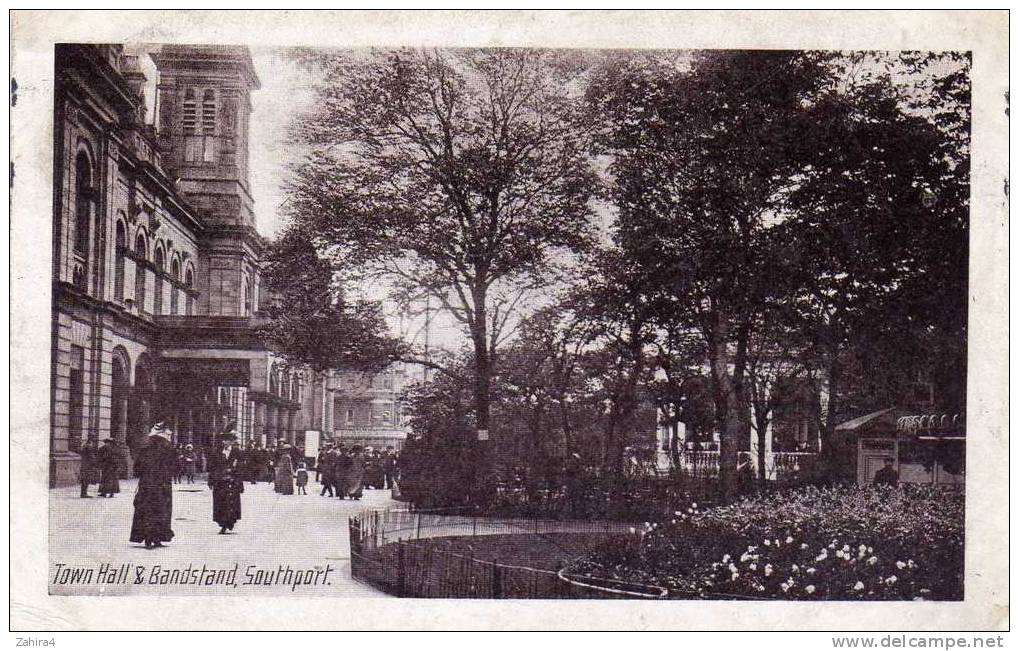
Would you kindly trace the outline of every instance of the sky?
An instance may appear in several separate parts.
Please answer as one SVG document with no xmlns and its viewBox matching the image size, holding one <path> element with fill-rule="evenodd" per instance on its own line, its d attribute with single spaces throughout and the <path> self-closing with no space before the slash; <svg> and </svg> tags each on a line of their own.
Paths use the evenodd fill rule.
<svg viewBox="0 0 1019 651">
<path fill-rule="evenodd" d="M 249 130 L 249 169 L 251 190 L 255 204 L 256 224 L 259 233 L 271 240 L 286 225 L 282 209 L 286 201 L 284 186 L 290 165 L 298 161 L 303 153 L 288 139 L 288 131 L 292 123 L 311 106 L 314 97 L 312 87 L 313 79 L 304 69 L 288 60 L 285 49 L 249 46 L 261 88 L 251 92 L 252 113 Z M 466 340 L 459 325 L 447 314 L 438 313 L 434 300 L 430 306 L 428 336 L 430 347 L 454 351 L 461 348 Z M 400 313 L 385 301 L 387 319 L 391 332 L 412 343 L 423 345 L 425 337 L 425 304 L 421 304 L 414 314 Z M 146 95 L 149 122 L 153 121 L 156 87 L 158 75 L 154 62 L 144 53 L 157 51 L 160 45 L 143 45 L 125 48 L 128 54 L 140 54 L 140 64 L 147 78 Z"/>
</svg>

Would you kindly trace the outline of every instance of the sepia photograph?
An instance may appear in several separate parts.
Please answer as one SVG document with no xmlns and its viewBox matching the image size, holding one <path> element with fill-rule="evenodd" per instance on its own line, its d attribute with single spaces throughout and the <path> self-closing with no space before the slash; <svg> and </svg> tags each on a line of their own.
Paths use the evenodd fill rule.
<svg viewBox="0 0 1019 651">
<path fill-rule="evenodd" d="M 52 94 L 47 160 L 52 160 L 50 277 L 37 287 L 50 298 L 47 422 L 45 572 L 33 578 L 50 597 L 100 597 L 108 610 L 139 597 L 240 597 L 353 599 L 371 609 L 384 600 L 544 600 L 652 602 L 961 602 L 973 598 L 967 576 L 973 502 L 967 421 L 982 385 L 972 372 L 972 211 L 974 52 L 966 49 L 763 47 L 588 47 L 289 44 L 154 38 L 158 30 L 115 42 L 84 38 L 52 42 L 50 70 L 33 81 Z"/>
</svg>

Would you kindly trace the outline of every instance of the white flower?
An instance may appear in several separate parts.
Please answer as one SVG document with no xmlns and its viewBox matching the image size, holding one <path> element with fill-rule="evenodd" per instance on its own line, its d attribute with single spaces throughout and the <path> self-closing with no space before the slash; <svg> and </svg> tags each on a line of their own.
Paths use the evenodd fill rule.
<svg viewBox="0 0 1019 651">
<path fill-rule="evenodd" d="M 864 585 L 861 581 L 858 581 L 853 587 L 854 590 L 858 591 L 863 590 L 865 586 Z"/>
<path fill-rule="evenodd" d="M 630 527 L 629 529 L 629 533 L 631 534 L 635 534 L 636 532 L 636 531 L 635 527 Z"/>
<path fill-rule="evenodd" d="M 885 580 L 886 584 L 890 585 L 894 584 L 897 580 L 897 576 L 893 575 L 892 575 Z"/>
<path fill-rule="evenodd" d="M 812 567 L 808 568 L 807 568 L 806 572 L 808 575 L 812 575 L 816 573 L 816 569 Z"/>
<path fill-rule="evenodd" d="M 744 552 L 741 556 L 740 558 L 740 562 L 747 562 L 751 557 L 749 553 Z"/>
<path fill-rule="evenodd" d="M 784 541 L 788 544 L 793 542 L 794 540 L 792 536 L 787 536 L 786 540 Z"/>
<path fill-rule="evenodd" d="M 674 519 L 672 519 L 671 522 L 672 525 L 675 525 L 677 521 Z"/>
<path fill-rule="evenodd" d="M 731 563 L 728 565 L 728 569 L 731 573 L 735 574 L 738 574 L 738 569 L 736 565 Z"/>
<path fill-rule="evenodd" d="M 722 563 L 727 563 L 730 561 L 731 557 L 729 554 L 725 554 L 721 560 Z"/>
<path fill-rule="evenodd" d="M 873 549 L 872 547 L 868 546 L 867 548 L 867 552 L 871 554 L 872 554 L 874 550 Z"/>
<path fill-rule="evenodd" d="M 735 572 L 733 573 L 732 574 L 730 580 L 733 581 L 735 581 L 739 576 L 739 572 Z"/>
<path fill-rule="evenodd" d="M 791 569 L 792 569 L 793 572 L 797 572 L 799 571 L 799 567 L 797 564 L 793 564 Z"/>
<path fill-rule="evenodd" d="M 719 563 L 718 562 L 714 562 L 713 564 L 712 562 L 712 569 L 716 569 L 719 567 Z"/>
<path fill-rule="evenodd" d="M 896 561 L 895 565 L 899 570 L 903 569 L 907 566 L 906 563 L 900 560 L 901 561 Z"/>
<path fill-rule="evenodd" d="M 692 514 L 693 513 L 693 509 L 688 507 L 687 512 L 688 513 Z"/>
<path fill-rule="evenodd" d="M 752 563 L 748 566 L 750 571 L 755 571 L 757 570 L 757 565 L 756 563 Z"/>
<path fill-rule="evenodd" d="M 748 552 L 752 552 L 758 549 L 758 547 L 756 546 L 748 546 Z"/>
<path fill-rule="evenodd" d="M 769 546 L 771 545 L 771 541 L 769 539 L 765 539 L 763 542 L 765 546 Z"/>
<path fill-rule="evenodd" d="M 679 516 L 684 515 L 681 513 L 683 512 L 678 510 L 674 512 L 674 515 Z"/>
<path fill-rule="evenodd" d="M 808 548 L 808 547 L 807 543 L 801 543 L 800 548 L 800 549 L 804 550 Z"/>
<path fill-rule="evenodd" d="M 788 592 L 791 586 L 787 583 L 783 583 L 779 585 L 783 591 L 784 592 Z"/>
<path fill-rule="evenodd" d="M 837 550 L 835 554 L 836 557 L 841 558 L 845 557 L 845 553 L 841 550 Z"/>
<path fill-rule="evenodd" d="M 816 589 L 814 585 L 807 585 L 805 588 L 805 592 L 808 594 L 812 594 L 814 593 Z"/>
<path fill-rule="evenodd" d="M 867 546 L 862 544 L 860 544 L 858 550 L 862 553 L 866 553 L 867 549 Z"/>
<path fill-rule="evenodd" d="M 845 552 L 849 552 L 851 549 L 849 545 L 848 544 L 844 544 L 842 548 L 843 551 Z"/>
<path fill-rule="evenodd" d="M 915 565 L 913 560 L 912 559 L 908 559 L 910 560 L 907 560 L 907 565 L 909 568 L 913 568 Z"/>
<path fill-rule="evenodd" d="M 826 551 L 822 551 L 822 553 L 818 555 L 815 559 L 817 561 L 823 561 L 827 559 L 827 555 Z"/>
<path fill-rule="evenodd" d="M 695 502 L 691 504 L 691 508 L 695 509 L 699 507 L 698 506 L 696 502 Z"/>
<path fill-rule="evenodd" d="M 759 584 L 756 589 L 757 589 L 758 592 L 762 592 L 765 591 L 765 587 L 764 586 Z"/>
<path fill-rule="evenodd" d="M 765 577 L 766 576 L 771 576 L 773 572 L 773 568 L 771 564 L 766 564 L 764 568 Z"/>
</svg>

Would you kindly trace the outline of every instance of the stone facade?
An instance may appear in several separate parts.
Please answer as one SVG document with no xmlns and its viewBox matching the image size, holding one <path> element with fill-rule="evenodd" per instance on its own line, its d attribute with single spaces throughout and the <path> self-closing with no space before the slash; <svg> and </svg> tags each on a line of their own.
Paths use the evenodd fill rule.
<svg viewBox="0 0 1019 651">
<path fill-rule="evenodd" d="M 248 137 L 251 120 L 250 93 L 260 86 L 247 49 L 215 46 L 166 46 L 151 54 L 159 73 L 154 124 L 148 123 L 144 93 L 146 78 L 137 59 L 118 45 L 58 45 L 55 56 L 53 286 L 50 485 L 76 483 L 81 443 L 88 437 L 114 439 L 122 455 L 125 475 L 130 474 L 134 448 L 157 419 L 169 423 L 179 441 L 208 446 L 228 422 L 234 422 L 243 441 L 299 440 L 305 428 L 331 431 L 330 375 L 287 367 L 262 344 L 255 330 L 259 324 L 259 259 L 265 243 L 256 230 L 248 174 Z"/>
</svg>

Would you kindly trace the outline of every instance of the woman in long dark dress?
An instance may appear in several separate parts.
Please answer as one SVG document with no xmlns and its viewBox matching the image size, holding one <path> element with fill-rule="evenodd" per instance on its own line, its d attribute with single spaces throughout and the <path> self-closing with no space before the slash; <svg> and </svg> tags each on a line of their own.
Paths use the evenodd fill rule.
<svg viewBox="0 0 1019 651">
<path fill-rule="evenodd" d="M 345 494 L 355 500 L 360 500 L 363 493 L 363 484 L 365 473 L 365 467 L 366 461 L 364 455 L 360 446 L 355 445 L 351 452 L 348 471 L 345 476 Z"/>
<path fill-rule="evenodd" d="M 141 449 L 135 462 L 135 470 L 138 477 L 138 486 L 134 501 L 134 514 L 129 541 L 136 543 L 145 543 L 146 548 L 162 546 L 162 543 L 172 540 L 174 533 L 171 528 L 172 514 L 172 483 L 177 463 L 177 455 L 170 441 L 170 434 L 163 424 L 159 423 L 151 429 L 146 446 Z"/>
<path fill-rule="evenodd" d="M 99 450 L 99 461 L 101 476 L 99 490 L 99 496 L 112 498 L 116 493 L 120 492 L 118 472 L 118 461 L 117 456 L 112 439 L 105 439 L 102 446 Z"/>
<path fill-rule="evenodd" d="M 235 445 L 236 437 L 233 433 L 228 432 L 221 435 L 222 446 L 221 450 L 209 456 L 209 484 L 213 491 L 213 519 L 220 527 L 220 535 L 232 531 L 237 521 L 241 519 L 241 494 L 244 490 L 241 462 L 241 454 Z"/>
<path fill-rule="evenodd" d="M 286 495 L 292 495 L 294 492 L 293 473 L 294 469 L 289 445 L 284 445 L 278 456 L 275 471 L 275 492 Z"/>
</svg>

